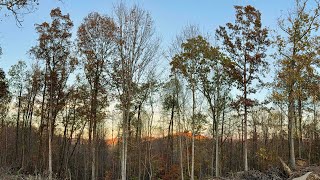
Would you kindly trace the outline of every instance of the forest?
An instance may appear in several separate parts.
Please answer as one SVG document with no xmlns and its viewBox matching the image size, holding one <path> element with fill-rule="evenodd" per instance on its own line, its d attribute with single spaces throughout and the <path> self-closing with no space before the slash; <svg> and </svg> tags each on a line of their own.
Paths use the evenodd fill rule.
<svg viewBox="0 0 320 180">
<path fill-rule="evenodd" d="M 206 33 L 196 25 L 185 25 L 167 47 L 163 45 L 151 12 L 139 5 L 130 5 L 122 1 L 115 4 L 111 14 L 92 12 L 83 18 L 79 26 L 75 27 L 72 15 L 58 7 L 50 10 L 50 18 L 43 22 L 35 22 L 34 29 L 37 39 L 27 52 L 32 64 L 20 59 L 6 71 L 0 66 L 0 179 L 59 179 L 96 180 L 101 179 L 144 180 L 185 180 L 234 179 L 242 173 L 242 179 L 292 179 L 297 170 L 313 167 L 313 177 L 320 180 L 320 92 L 320 1 L 308 0 L 290 0 L 291 8 L 285 10 L 276 23 L 278 27 L 266 27 L 262 19 L 263 14 L 252 5 L 234 5 L 232 20 Z M 23 28 L 23 19 L 36 11 L 42 0 L 0 0 L 0 14 L 16 23 L 17 28 Z M 1 51 L 7 44 L 0 43 L 0 61 L 5 52 Z M 261 95 L 262 89 L 267 89 L 267 96 Z M 0 22 L 2 28 L 5 22 Z"/>
</svg>

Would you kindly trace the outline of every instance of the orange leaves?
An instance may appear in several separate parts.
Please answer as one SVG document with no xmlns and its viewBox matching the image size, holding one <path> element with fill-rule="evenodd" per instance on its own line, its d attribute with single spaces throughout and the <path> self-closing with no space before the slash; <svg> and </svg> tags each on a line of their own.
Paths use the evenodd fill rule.
<svg viewBox="0 0 320 180">
<path fill-rule="evenodd" d="M 165 173 L 165 175 L 161 178 L 164 180 L 168 180 L 179 179 L 180 177 L 180 167 L 177 165 L 172 165 L 169 170 L 169 171 Z"/>
</svg>

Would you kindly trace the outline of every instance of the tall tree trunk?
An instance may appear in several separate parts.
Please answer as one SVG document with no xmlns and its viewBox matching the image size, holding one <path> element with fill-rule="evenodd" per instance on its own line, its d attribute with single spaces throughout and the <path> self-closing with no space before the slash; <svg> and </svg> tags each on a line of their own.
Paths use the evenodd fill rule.
<svg viewBox="0 0 320 180">
<path fill-rule="evenodd" d="M 178 125 L 179 141 L 179 148 L 180 152 L 179 150 L 180 160 L 180 179 L 183 180 L 184 180 L 184 176 L 183 159 L 183 150 L 182 143 L 181 126 L 181 122 L 180 111 L 179 94 L 179 90 L 178 81 L 176 75 L 177 74 L 173 74 L 175 75 L 176 94 L 177 108 Z"/>
<path fill-rule="evenodd" d="M 294 143 L 294 133 L 293 129 L 294 117 L 294 103 L 293 90 L 292 88 L 294 87 L 291 87 L 288 98 L 289 102 L 288 109 L 288 131 L 289 149 L 289 163 L 291 168 L 294 169 L 295 169 L 295 160 Z"/>
<path fill-rule="evenodd" d="M 248 164 L 247 149 L 247 81 L 246 77 L 247 73 L 246 70 L 247 72 L 246 65 L 245 66 L 244 69 L 244 102 L 244 123 L 243 127 L 244 133 L 244 140 L 243 138 L 244 143 L 243 150 L 244 166 L 244 170 L 247 171 L 248 171 Z M 246 64 L 246 57 L 245 59 L 245 64 Z"/>
<path fill-rule="evenodd" d="M 26 137 L 25 139 L 26 133 L 26 118 L 27 114 L 26 110 L 23 110 L 21 129 L 21 135 L 22 139 L 21 137 L 22 144 L 21 142 L 22 147 L 21 152 L 22 152 L 20 161 L 20 165 L 21 169 L 24 169 L 25 167 L 25 159 L 26 143 Z"/>
<path fill-rule="evenodd" d="M 298 117 L 299 117 L 298 121 L 298 125 L 297 129 L 299 130 L 298 135 L 298 153 L 300 160 L 302 157 L 302 146 L 303 148 L 302 143 L 302 101 L 301 94 L 298 99 Z"/>
<path fill-rule="evenodd" d="M 96 155 L 97 157 L 96 153 L 97 137 L 97 123 L 98 122 L 94 121 L 93 126 L 93 131 L 92 150 L 91 154 L 92 152 L 92 166 L 91 164 L 92 170 L 91 168 L 92 172 L 91 171 L 92 175 L 91 173 L 92 176 L 92 180 L 95 180 L 96 178 Z"/>
<path fill-rule="evenodd" d="M 89 135 L 88 140 L 88 149 L 87 151 L 89 160 L 85 163 L 87 164 L 91 164 L 92 160 L 92 152 L 91 150 L 93 145 L 91 144 L 93 144 L 92 141 L 92 131 L 93 127 L 92 129 L 93 125 L 92 110 L 92 103 L 93 101 L 91 96 L 91 108 L 90 112 L 91 110 L 90 115 L 89 126 L 88 137 Z"/>
<path fill-rule="evenodd" d="M 153 172 L 152 165 L 151 154 L 152 156 L 151 151 L 152 149 L 151 138 L 148 141 L 148 162 L 149 172 L 148 170 L 149 174 L 149 179 L 153 179 Z M 151 101 L 151 112 L 152 110 L 151 116 L 149 120 L 148 127 L 148 137 L 153 137 L 152 136 L 152 125 L 154 114 L 153 104 Z"/>
<path fill-rule="evenodd" d="M 215 137 L 216 135 L 215 140 L 216 138 L 215 147 L 215 176 L 218 177 L 219 177 L 219 134 L 218 127 L 218 123 L 216 124 L 216 128 L 215 132 L 216 130 L 215 134 L 216 132 Z"/>
<path fill-rule="evenodd" d="M 251 119 L 253 120 L 253 140 L 252 138 L 253 142 L 253 148 L 252 153 L 253 157 L 252 155 L 253 159 L 257 159 L 256 158 L 256 154 L 258 149 L 258 144 L 257 140 L 258 142 L 257 129 L 257 120 L 255 118 Z M 254 160 L 252 166 L 256 166 L 257 164 L 258 163 Z"/>
<path fill-rule="evenodd" d="M 289 162 L 290 168 L 295 169 L 295 159 L 294 140 L 294 131 L 293 127 L 295 118 L 295 106 L 294 104 L 295 100 L 294 93 L 295 79 L 291 77 L 289 80 L 288 91 L 289 89 L 288 98 L 288 133 L 289 153 Z M 290 70 L 294 71 L 296 66 L 295 57 L 296 59 L 296 37 L 294 37 L 293 42 L 293 47 L 292 58 L 293 58 L 290 63 Z"/>
<path fill-rule="evenodd" d="M 214 167 L 215 161 L 215 153 L 214 148 L 215 150 L 215 144 L 214 139 L 215 139 L 214 135 L 215 137 L 216 123 L 216 106 L 212 104 L 212 100 L 209 94 L 209 93 L 208 91 L 206 96 L 211 110 L 212 116 L 212 153 L 211 158 L 212 156 L 211 161 L 211 174 L 212 176 L 216 175 L 214 173 L 215 167 L 214 169 L 215 165 Z M 213 98 L 214 99 L 216 98 L 214 93 Z"/>
<path fill-rule="evenodd" d="M 128 130 L 128 126 L 130 111 L 130 91 L 128 86 L 127 85 L 128 89 L 126 91 L 126 101 L 124 104 L 125 106 L 123 110 L 123 129 L 122 142 L 123 140 L 122 147 L 122 154 L 121 161 L 122 159 L 121 170 L 121 176 L 122 180 L 126 180 L 127 162 L 127 140 Z M 127 83 L 129 84 L 128 81 Z"/>
<path fill-rule="evenodd" d="M 224 157 L 224 152 L 223 145 L 226 139 L 224 140 L 223 141 L 224 136 L 224 132 L 225 132 L 224 128 L 225 124 L 225 115 L 226 111 L 225 113 L 226 105 L 226 99 L 227 93 L 225 93 L 223 98 L 222 115 L 221 125 L 220 144 L 220 157 Z M 219 166 L 220 166 L 220 170 L 219 173 L 223 172 L 222 171 L 222 167 L 224 166 L 223 161 L 220 161 Z"/>
<path fill-rule="evenodd" d="M 216 121 L 215 129 L 216 133 L 216 143 L 215 141 L 216 146 L 215 148 L 216 150 L 215 155 L 216 153 L 216 157 L 215 172 L 216 170 L 215 175 L 217 177 L 219 177 L 220 174 L 219 173 L 220 169 L 219 171 L 219 164 L 220 166 L 219 160 L 220 156 L 219 158 L 219 133 L 218 129 L 219 123 L 220 113 L 221 109 L 220 104 L 220 87 L 219 76 L 216 85 L 217 83 L 217 97 L 215 101 L 215 106 L 217 106 L 216 111 L 217 109 L 216 116 L 217 114 Z"/>
<path fill-rule="evenodd" d="M 29 157 L 29 159 L 32 152 L 32 148 L 33 149 L 31 145 L 32 133 L 32 123 L 33 113 L 35 101 L 36 95 L 37 94 L 35 91 L 33 96 L 31 105 L 29 113 L 29 134 L 28 143 Z"/>
<path fill-rule="evenodd" d="M 39 130 L 39 141 L 38 158 L 38 165 L 40 168 L 41 171 L 43 169 L 42 160 L 42 149 L 43 139 L 42 139 L 44 127 L 44 122 L 43 124 L 45 113 L 46 113 L 44 107 L 45 107 L 45 103 L 47 87 L 47 67 L 48 69 L 47 63 L 45 69 L 44 86 L 42 94 L 41 110 Z"/>
<path fill-rule="evenodd" d="M 173 159 L 172 160 L 173 152 L 173 124 L 174 114 L 175 106 L 173 102 L 171 108 L 171 113 L 169 125 L 168 131 L 167 144 L 167 170 L 168 172 L 170 168 L 173 162 L 172 163 Z"/>
<path fill-rule="evenodd" d="M 213 118 L 212 129 L 212 147 L 211 162 L 211 175 L 212 177 L 215 176 L 215 157 L 216 159 L 215 154 L 215 114 L 212 110 L 213 114 Z"/>
<path fill-rule="evenodd" d="M 195 156 L 194 150 L 195 150 L 194 146 L 195 132 L 194 133 L 195 129 L 195 85 L 193 81 L 192 88 L 192 102 L 193 100 L 192 105 L 192 150 L 191 154 L 192 152 L 191 159 L 191 180 L 194 180 L 194 163 L 195 159 L 194 154 Z"/>
<path fill-rule="evenodd" d="M 180 153 L 179 151 L 180 159 L 180 170 L 181 180 L 184 180 L 184 174 L 183 159 L 183 145 L 182 141 L 181 128 L 180 116 L 179 114 L 181 113 L 178 113 L 178 119 L 179 123 L 178 121 L 179 125 L 178 124 L 179 131 L 178 129 L 179 133 L 179 147 Z"/>
<path fill-rule="evenodd" d="M 137 137 L 136 137 L 138 144 L 138 179 L 141 179 L 141 148 L 142 150 L 141 143 L 141 127 L 142 129 L 141 124 L 142 126 L 141 117 L 141 109 L 142 103 L 140 103 L 138 107 L 138 118 L 137 133 L 136 131 Z"/>
<path fill-rule="evenodd" d="M 280 108 L 280 132 L 281 146 L 280 147 L 281 153 L 284 153 L 284 148 L 285 144 L 284 144 L 283 129 L 283 118 L 282 109 L 282 105 Z"/>
<path fill-rule="evenodd" d="M 59 159 L 60 165 L 58 173 L 58 177 L 63 178 L 62 173 L 66 173 L 64 172 L 68 169 L 65 169 L 65 158 L 67 150 L 66 151 L 67 141 L 67 135 L 69 119 L 68 107 L 68 103 L 66 106 L 65 113 L 65 117 L 64 128 L 63 133 L 62 144 L 60 148 L 60 152 L 59 155 L 60 155 Z"/>
<path fill-rule="evenodd" d="M 67 138 L 67 123 L 65 123 L 64 128 L 63 137 L 62 142 L 63 140 L 60 150 L 60 166 L 58 174 L 59 177 L 63 177 L 61 175 L 65 166 L 64 167 L 65 157 L 66 146 Z"/>
<path fill-rule="evenodd" d="M 188 133 L 185 139 L 186 149 L 186 154 L 187 168 L 188 175 L 191 177 L 190 164 L 190 151 L 189 142 L 189 138 Z"/>
<path fill-rule="evenodd" d="M 311 162 L 312 146 L 314 144 L 315 138 L 317 127 L 317 122 L 316 124 L 317 116 L 316 105 L 316 101 L 314 97 L 313 102 L 313 129 L 311 135 L 311 137 L 309 141 L 309 164 L 313 163 Z"/>
<path fill-rule="evenodd" d="M 48 131 L 48 164 L 49 170 L 48 168 L 49 174 L 49 180 L 52 180 L 53 176 L 52 163 L 52 139 L 53 131 L 52 133 L 53 112 L 53 84 L 52 71 L 50 68 L 50 78 L 51 76 L 50 85 L 50 110 L 49 114 Z"/>
<path fill-rule="evenodd" d="M 19 150 L 19 123 L 20 119 L 21 103 L 22 88 L 21 86 L 19 90 L 18 103 L 18 110 L 16 122 L 16 138 L 15 151 L 17 152 L 15 152 L 17 160 L 20 161 L 18 160 L 19 156 L 19 153 L 20 155 Z"/>
<path fill-rule="evenodd" d="M 91 180 L 96 180 L 96 154 L 97 136 L 97 120 L 96 116 L 97 112 L 97 104 L 98 86 L 97 88 L 98 82 L 98 78 L 96 75 L 95 86 L 93 92 L 93 100 L 91 109 L 92 115 L 91 113 L 92 121 L 92 137 L 91 150 L 90 148 L 91 154 L 91 159 L 92 157 L 91 164 Z"/>
</svg>

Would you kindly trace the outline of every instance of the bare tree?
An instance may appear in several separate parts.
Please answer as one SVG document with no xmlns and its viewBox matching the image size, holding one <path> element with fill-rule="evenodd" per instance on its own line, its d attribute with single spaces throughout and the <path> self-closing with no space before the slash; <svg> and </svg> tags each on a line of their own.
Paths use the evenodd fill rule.
<svg viewBox="0 0 320 180">
<path fill-rule="evenodd" d="M 130 109 L 134 93 L 133 88 L 134 83 L 138 84 L 142 79 L 142 75 L 147 66 L 155 59 L 159 46 L 159 39 L 155 37 L 155 31 L 153 21 L 150 14 L 137 6 L 134 6 L 129 8 L 121 3 L 115 7 L 115 21 L 118 28 L 118 31 L 116 36 L 117 50 L 116 60 L 114 62 L 114 79 L 117 84 L 120 94 L 120 99 L 123 119 L 122 124 L 122 142 L 121 165 L 121 178 L 124 180 L 127 178 L 127 145 L 128 131 L 130 128 Z"/>
<path fill-rule="evenodd" d="M 21 26 L 23 21 L 22 17 L 26 14 L 34 11 L 37 5 L 39 5 L 39 0 L 0 0 L 0 12 L 3 11 L 5 15 L 13 15 L 15 19 L 18 26 Z"/>
</svg>

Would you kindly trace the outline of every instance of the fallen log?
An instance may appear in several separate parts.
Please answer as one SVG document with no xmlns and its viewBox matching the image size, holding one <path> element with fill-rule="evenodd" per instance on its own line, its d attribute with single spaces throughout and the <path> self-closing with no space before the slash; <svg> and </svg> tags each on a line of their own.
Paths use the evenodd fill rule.
<svg viewBox="0 0 320 180">
<path fill-rule="evenodd" d="M 309 176 L 312 172 L 309 172 L 307 173 L 302 176 L 295 178 L 291 179 L 294 180 L 307 180 Z"/>
<path fill-rule="evenodd" d="M 281 157 L 278 156 L 279 161 L 280 160 L 282 167 L 282 168 L 288 177 L 290 177 L 292 174 L 292 172 L 288 165 L 283 161 Z"/>
</svg>

